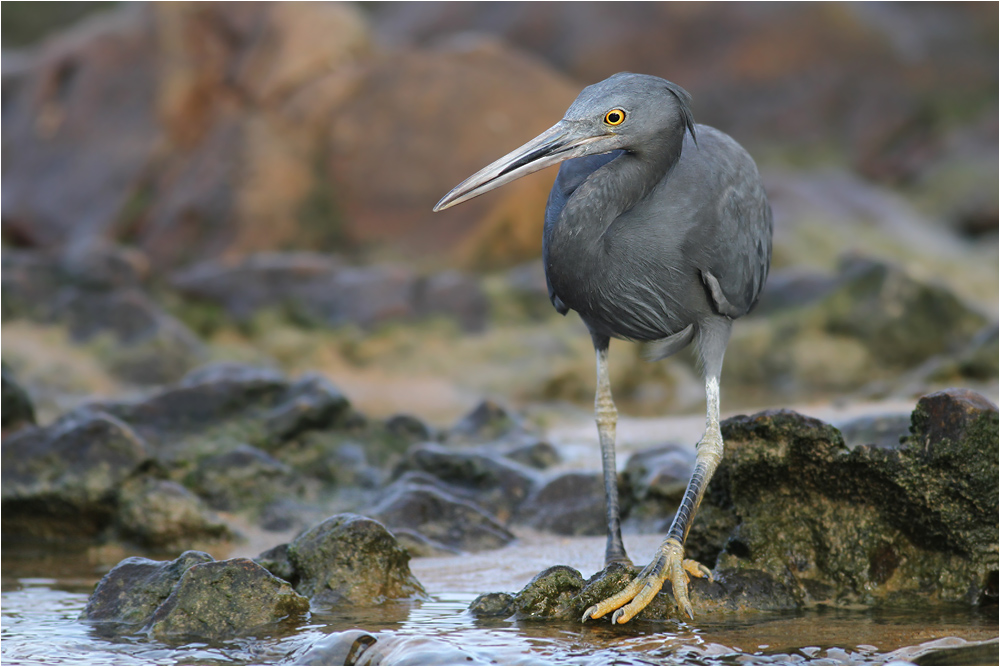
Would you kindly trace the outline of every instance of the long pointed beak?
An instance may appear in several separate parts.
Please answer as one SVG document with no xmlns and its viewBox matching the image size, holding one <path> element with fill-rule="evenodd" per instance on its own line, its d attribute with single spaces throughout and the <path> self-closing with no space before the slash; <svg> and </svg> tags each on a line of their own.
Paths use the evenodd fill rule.
<svg viewBox="0 0 1000 667">
<path fill-rule="evenodd" d="M 618 148 L 616 135 L 605 133 L 596 135 L 567 121 L 561 121 L 519 148 L 499 159 L 468 178 L 453 189 L 436 204 L 432 211 L 440 211 L 469 200 L 531 173 L 572 158 L 612 151 Z"/>
</svg>

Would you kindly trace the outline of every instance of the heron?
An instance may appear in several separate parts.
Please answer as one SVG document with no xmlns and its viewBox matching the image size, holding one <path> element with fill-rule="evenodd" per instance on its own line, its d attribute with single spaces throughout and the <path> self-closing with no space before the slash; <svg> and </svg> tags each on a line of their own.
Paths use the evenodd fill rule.
<svg viewBox="0 0 1000 667">
<path fill-rule="evenodd" d="M 561 315 L 575 310 L 591 334 L 596 356 L 595 418 L 601 450 L 607 526 L 605 562 L 632 565 L 622 542 L 614 443 L 618 414 L 612 396 L 607 363 L 611 337 L 646 344 L 646 358 L 662 360 L 693 344 L 706 386 L 706 430 L 698 443 L 691 478 L 665 538 L 650 562 L 622 591 L 586 609 L 583 622 L 613 612 L 611 623 L 625 623 L 642 611 L 669 579 L 678 607 L 694 619 L 688 588 L 689 576 L 712 578 L 709 568 L 685 558 L 684 543 L 711 477 L 722 458 L 724 445 L 720 425 L 720 375 L 733 321 L 752 310 L 766 283 L 771 258 L 772 214 L 756 164 L 746 150 L 726 133 L 694 121 L 689 93 L 677 84 L 655 76 L 623 72 L 584 88 L 558 123 L 462 182 L 436 203 L 435 212 L 457 205 L 545 167 L 560 164 L 544 213 L 542 253 L 550 301 Z"/>
</svg>

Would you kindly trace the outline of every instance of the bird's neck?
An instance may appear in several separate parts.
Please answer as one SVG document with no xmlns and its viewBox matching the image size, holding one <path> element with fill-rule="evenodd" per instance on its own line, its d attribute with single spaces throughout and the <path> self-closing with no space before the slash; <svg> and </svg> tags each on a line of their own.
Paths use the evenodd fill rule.
<svg viewBox="0 0 1000 667">
<path fill-rule="evenodd" d="M 569 198 L 552 233 L 549 246 L 553 253 L 575 257 L 570 265 L 584 267 L 583 258 L 601 254 L 604 250 L 602 241 L 608 229 L 617 218 L 632 208 L 654 190 L 680 159 L 684 136 L 675 134 L 658 141 L 650 142 L 640 150 L 628 151 L 595 171 Z"/>
</svg>

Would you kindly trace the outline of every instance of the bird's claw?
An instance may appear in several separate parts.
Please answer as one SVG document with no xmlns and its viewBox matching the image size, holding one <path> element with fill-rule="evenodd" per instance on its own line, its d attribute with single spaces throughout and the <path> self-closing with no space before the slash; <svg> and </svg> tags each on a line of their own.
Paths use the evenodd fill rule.
<svg viewBox="0 0 1000 667">
<path fill-rule="evenodd" d="M 683 545 L 673 540 L 668 540 L 662 555 L 662 567 L 655 567 L 656 562 L 645 569 L 620 592 L 590 607 L 584 612 L 582 621 L 599 618 L 614 610 L 611 620 L 612 624 L 626 623 L 640 613 L 653 599 L 660 590 L 664 582 L 669 579 L 678 605 L 689 618 L 694 619 L 693 610 L 687 590 L 689 576 L 713 580 L 711 570 L 694 560 L 684 559 Z"/>
</svg>

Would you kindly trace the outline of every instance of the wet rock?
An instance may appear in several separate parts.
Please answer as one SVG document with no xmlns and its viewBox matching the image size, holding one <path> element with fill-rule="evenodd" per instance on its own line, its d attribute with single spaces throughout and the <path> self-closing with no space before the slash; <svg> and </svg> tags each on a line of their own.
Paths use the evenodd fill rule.
<svg viewBox="0 0 1000 667">
<path fill-rule="evenodd" d="M 155 561 L 144 558 L 132 557 L 123 560 L 100 580 L 80 616 L 80 620 L 138 625 L 145 625 L 159 606 L 167 599 L 174 587 L 189 568 L 197 564 L 212 562 L 212 557 L 205 552 L 187 551 L 172 561 Z"/>
<path fill-rule="evenodd" d="M 346 631 L 328 634 L 317 642 L 293 664 L 300 665 L 347 665 L 380 664 L 380 661 L 372 661 L 373 653 L 367 651 L 379 641 L 375 636 L 362 630 L 350 630 Z"/>
<path fill-rule="evenodd" d="M 469 551 L 478 551 L 498 548 L 512 542 L 514 537 L 501 523 L 478 507 L 451 495 L 442 489 L 415 483 L 404 478 L 388 488 L 383 500 L 370 509 L 370 514 L 391 529 L 400 528 L 415 531 L 434 543 L 443 545 L 447 548 Z"/>
<path fill-rule="evenodd" d="M 908 413 L 859 417 L 837 425 L 844 439 L 846 445 L 851 448 L 861 445 L 870 444 L 889 449 L 899 447 L 901 439 L 908 436 L 911 417 Z"/>
<path fill-rule="evenodd" d="M 275 459 L 262 450 L 246 445 L 239 445 L 234 450 L 202 460 L 190 479 L 190 487 L 206 500 L 209 506 L 217 510 L 230 511 L 263 506 L 279 495 L 294 495 L 298 490 L 299 483 L 290 467 Z"/>
<path fill-rule="evenodd" d="M 904 444 L 891 450 L 867 444 L 849 449 L 835 428 L 795 413 L 780 411 L 730 419 L 722 424 L 728 450 L 704 501 L 739 519 L 718 560 L 716 568 L 757 569 L 790 586 L 798 600 L 824 599 L 870 603 L 925 599 L 974 603 L 980 600 L 996 567 L 995 557 L 997 497 L 997 408 L 981 396 L 963 390 L 950 390 L 922 398 L 912 416 L 911 433 Z"/>
<path fill-rule="evenodd" d="M 36 424 L 33 404 L 27 392 L 18 382 L 13 372 L 4 362 L 2 368 L 2 426 L 4 437 L 17 431 L 24 427 Z"/>
<path fill-rule="evenodd" d="M 514 596 L 507 593 L 490 593 L 480 595 L 469 605 L 469 612 L 477 618 L 506 618 L 514 613 Z"/>
<path fill-rule="evenodd" d="M 516 522 L 524 524 L 536 529 L 563 535 L 604 535 L 606 531 L 606 515 L 603 479 L 600 474 L 582 473 L 566 473 L 548 482 L 526 500 L 517 510 Z"/>
<path fill-rule="evenodd" d="M 215 561 L 193 565 L 185 571 L 167 599 L 157 608 L 147 626 L 151 635 L 159 639 L 190 637 L 219 638 L 238 636 L 253 630 L 309 611 L 309 601 L 295 592 L 289 584 L 273 576 L 261 566 L 246 558 L 236 558 L 224 561 Z"/>
<path fill-rule="evenodd" d="M 428 474 L 441 481 L 449 493 L 472 502 L 494 515 L 502 522 L 507 523 L 536 486 L 535 475 L 530 469 L 503 458 L 468 452 L 451 450 L 441 446 L 428 443 L 412 447 L 400 469 L 418 471 Z"/>
<path fill-rule="evenodd" d="M 147 445 L 128 425 L 106 413 L 82 409 L 66 415 L 49 427 L 24 429 L 2 441 L 2 491 L 4 534 L 31 535 L 53 539 L 97 536 L 109 526 L 117 510 L 119 488 L 124 482 L 142 469 L 152 458 Z"/>
<path fill-rule="evenodd" d="M 373 605 L 392 599 L 422 596 L 425 591 L 409 570 L 409 554 L 399 546 L 392 534 L 376 521 L 351 514 L 341 514 L 330 518 L 301 535 L 288 546 L 289 558 L 300 577 L 296 590 L 319 605 Z"/>
<path fill-rule="evenodd" d="M 584 587 L 585 582 L 581 574 L 575 569 L 562 565 L 549 568 L 535 576 L 514 598 L 514 608 L 519 617 L 537 620 L 572 617 L 577 616 L 570 611 L 572 602 Z"/>
<path fill-rule="evenodd" d="M 188 547 L 192 545 L 217 542 L 237 537 L 231 528 L 210 510 L 199 497 L 181 485 L 171 481 L 141 477 L 130 481 L 123 485 L 119 493 L 116 526 L 120 535 L 145 547 L 160 549 L 172 549 Z"/>
</svg>

